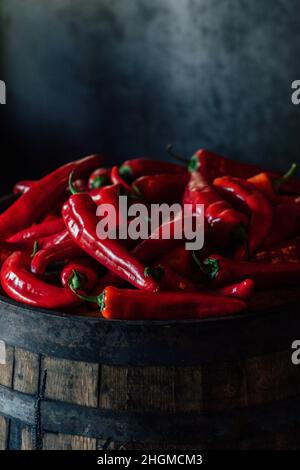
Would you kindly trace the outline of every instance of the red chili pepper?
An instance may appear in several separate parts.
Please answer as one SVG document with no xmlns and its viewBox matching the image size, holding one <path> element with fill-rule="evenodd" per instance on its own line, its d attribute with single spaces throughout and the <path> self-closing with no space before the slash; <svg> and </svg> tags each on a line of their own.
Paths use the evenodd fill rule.
<svg viewBox="0 0 300 470">
<path fill-rule="evenodd" d="M 137 194 L 141 194 L 146 201 L 153 204 L 166 203 L 170 204 L 181 201 L 187 182 L 188 184 L 189 177 L 188 173 L 179 173 L 177 174 L 160 174 L 140 177 L 132 183 L 132 188 L 136 190 Z"/>
<path fill-rule="evenodd" d="M 124 189 L 120 184 L 115 184 L 107 186 L 100 189 L 91 190 L 89 193 L 92 199 L 97 206 L 108 204 L 114 206 L 116 218 L 115 216 L 116 227 L 125 223 L 124 219 L 124 215 L 121 210 L 120 212 L 119 199 L 120 196 L 126 196 L 127 194 Z"/>
<path fill-rule="evenodd" d="M 126 285 L 126 281 L 122 278 L 120 277 L 116 274 L 110 271 L 107 271 L 102 277 L 98 278 L 98 281 L 94 289 L 92 295 L 98 295 L 98 293 L 103 291 L 106 287 L 110 286 L 117 287 L 121 287 L 125 285 Z"/>
<path fill-rule="evenodd" d="M 124 190 L 120 184 L 115 184 L 111 185 L 108 185 L 99 189 L 92 189 L 89 193 L 92 199 L 97 205 L 109 203 L 115 206 L 115 208 L 118 207 L 119 201 L 119 196 L 125 194 Z"/>
<path fill-rule="evenodd" d="M 90 176 L 88 181 L 88 185 L 89 189 L 93 190 L 94 189 L 99 189 L 103 187 L 104 186 L 111 184 L 111 171 L 110 169 L 102 168 L 98 168 L 92 172 Z"/>
<path fill-rule="evenodd" d="M 255 176 L 260 173 L 267 173 L 271 179 L 280 179 L 283 175 L 279 172 L 270 172 L 260 166 L 254 164 L 250 164 L 233 160 L 202 149 L 199 149 L 192 157 L 188 165 L 190 172 L 199 171 L 203 176 L 207 178 L 208 182 L 212 182 L 216 177 L 229 176 L 247 179 Z M 300 182 L 297 178 L 292 178 L 288 181 L 283 183 L 280 188 L 280 192 L 290 194 L 300 194 Z M 176 155 L 169 146 L 168 152 L 175 158 L 188 163 L 188 160 Z"/>
<path fill-rule="evenodd" d="M 97 282 L 99 269 L 98 270 L 95 261 L 84 257 L 73 259 L 65 266 L 61 273 L 61 282 L 64 287 L 71 287 L 72 290 L 82 290 L 85 292 L 90 292 L 93 288 Z"/>
<path fill-rule="evenodd" d="M 31 264 L 31 269 L 33 273 L 40 276 L 44 275 L 46 271 L 48 266 L 54 263 L 67 260 L 79 256 L 84 255 L 84 251 L 75 243 L 71 239 L 67 239 L 59 244 L 54 245 L 44 249 L 38 251 L 33 258 Z"/>
<path fill-rule="evenodd" d="M 206 178 L 208 182 L 212 182 L 215 178 L 223 176 L 230 176 L 242 178 L 249 178 L 264 171 L 262 167 L 253 164 L 249 164 L 242 162 L 235 161 L 205 150 L 200 148 L 192 157 L 189 163 L 189 168 L 190 172 L 198 171 L 202 176 Z"/>
<path fill-rule="evenodd" d="M 225 285 L 248 278 L 252 279 L 258 288 L 281 287 L 279 286 L 300 284 L 300 263 L 281 263 L 273 264 L 269 262 L 264 262 L 260 263 L 256 262 L 236 261 L 217 255 L 212 255 L 203 262 L 203 269 L 212 281 L 210 285 L 215 286 Z"/>
<path fill-rule="evenodd" d="M 18 243 L 4 242 L 0 242 L 0 268 L 4 262 L 13 252 L 18 251 L 23 251 L 29 254 L 33 252 L 34 247 L 34 243 L 31 239 L 31 241 L 23 241 Z"/>
<path fill-rule="evenodd" d="M 155 294 L 136 290 L 124 289 L 120 289 L 113 287 L 107 287 L 102 294 L 96 299 L 89 299 L 97 302 L 102 312 L 103 317 L 107 319 L 136 320 L 176 320 L 197 319 L 213 317 L 219 317 L 237 313 L 245 309 L 246 305 L 243 301 L 226 297 L 198 293 L 176 292 L 159 292 Z"/>
<path fill-rule="evenodd" d="M 247 300 L 252 294 L 254 292 L 255 284 L 252 280 L 253 279 L 245 279 L 243 281 L 217 289 L 215 292 L 219 295 L 227 296 Z"/>
<path fill-rule="evenodd" d="M 84 192 L 88 191 L 88 184 L 86 180 L 81 178 L 77 179 L 75 179 L 73 183 L 74 188 L 79 192 Z M 69 192 L 68 188 L 67 191 L 68 192 Z M 69 197 L 69 194 L 68 195 Z"/>
<path fill-rule="evenodd" d="M 118 166 L 114 166 L 111 171 L 111 180 L 113 184 L 117 184 L 124 188 L 128 193 L 132 193 L 133 192 L 131 186 L 123 179 L 119 173 L 119 169 Z"/>
<path fill-rule="evenodd" d="M 172 163 L 153 160 L 154 159 L 140 158 L 125 161 L 121 166 L 119 170 L 120 177 L 127 179 L 125 180 L 133 181 L 143 176 L 148 176 L 152 175 L 178 173 L 186 173 L 186 169 L 184 166 Z"/>
<path fill-rule="evenodd" d="M 255 254 L 255 261 L 269 262 L 275 264 L 284 262 L 289 263 L 300 263 L 300 236 L 291 240 L 285 241 L 277 245 L 263 249 Z"/>
<path fill-rule="evenodd" d="M 146 275 L 151 275 L 159 284 L 161 290 L 168 291 L 174 291 L 195 292 L 199 292 L 199 287 L 191 281 L 185 278 L 167 266 L 162 264 L 158 264 L 153 267 L 147 267 L 145 270 Z"/>
<path fill-rule="evenodd" d="M 166 253 L 161 259 L 161 263 L 167 266 L 176 272 L 184 276 L 184 275 L 190 278 L 195 274 L 194 268 L 193 270 L 194 264 L 193 259 L 191 255 L 191 251 L 187 250 L 182 242 L 181 244 Z M 205 256 L 207 257 L 209 253 Z"/>
<path fill-rule="evenodd" d="M 271 179 L 269 174 L 265 172 L 264 173 L 260 173 L 248 179 L 248 181 L 261 191 L 272 201 L 276 200 L 277 196 L 274 190 L 274 188 L 272 184 L 272 179 Z"/>
<path fill-rule="evenodd" d="M 275 201 L 280 188 L 283 185 L 294 175 L 297 169 L 297 166 L 294 162 L 291 167 L 287 173 L 282 176 L 278 178 L 272 178 L 270 173 L 266 172 L 260 173 L 248 179 L 249 182 L 253 184 L 273 201 Z"/>
<path fill-rule="evenodd" d="M 57 245 L 68 239 L 70 239 L 68 231 L 66 229 L 56 234 L 43 238 L 42 243 L 42 248 L 44 249 L 54 246 L 52 245 Z"/>
<path fill-rule="evenodd" d="M 13 188 L 13 193 L 16 194 L 23 194 L 27 192 L 30 188 L 34 186 L 37 182 L 36 180 L 23 180 L 16 183 Z M 88 187 L 86 181 L 83 179 L 76 179 L 73 184 L 79 192 L 87 191 Z"/>
<path fill-rule="evenodd" d="M 88 193 L 79 193 L 71 196 L 68 201 L 64 206 L 62 212 L 64 221 L 72 239 L 86 252 L 92 257 L 109 269 L 132 284 L 139 288 L 150 291 L 156 291 L 158 288 L 157 284 L 152 278 L 144 276 L 144 266 L 139 262 L 125 249 L 115 240 L 107 238 L 97 238 L 96 229 L 98 221 L 96 215 L 96 206 L 92 200 Z"/>
<path fill-rule="evenodd" d="M 146 239 L 141 241 L 131 252 L 134 257 L 144 264 L 148 265 L 157 260 L 176 247 L 181 243 L 184 238 L 182 217 L 179 217 L 165 222 L 153 233 Z M 179 235 L 175 238 L 174 236 L 175 232 Z M 168 233 L 168 236 L 164 235 Z"/>
<path fill-rule="evenodd" d="M 27 227 L 31 225 L 46 212 L 49 207 L 53 204 L 66 189 L 70 172 L 75 171 L 78 177 L 90 172 L 101 163 L 101 157 L 97 155 L 93 155 L 77 161 L 65 165 L 44 177 L 35 184 L 3 213 L 0 216 L 0 236 L 2 240 L 6 239 Z"/>
<path fill-rule="evenodd" d="M 230 244 L 235 241 L 240 240 L 246 241 L 245 229 L 248 223 L 247 217 L 242 213 L 232 208 L 228 202 L 224 200 L 208 182 L 203 175 L 196 171 L 191 174 L 190 180 L 185 192 L 183 200 L 184 204 L 191 204 L 194 212 L 197 212 L 197 205 L 203 204 L 205 217 L 210 227 L 211 236 L 214 243 L 222 246 Z"/>
<path fill-rule="evenodd" d="M 8 239 L 9 242 L 18 242 L 23 240 L 30 239 L 39 240 L 45 237 L 55 234 L 62 231 L 65 226 L 63 221 L 61 217 L 55 217 L 55 219 L 48 221 L 43 222 L 39 224 L 36 224 L 19 232 Z"/>
<path fill-rule="evenodd" d="M 27 192 L 36 182 L 35 180 L 23 180 L 16 183 L 13 188 L 13 193 L 16 194 L 23 194 Z"/>
<path fill-rule="evenodd" d="M 193 281 L 201 282 L 205 279 L 203 273 L 199 272 L 199 268 L 195 269 L 195 264 L 191 255 L 191 251 L 186 250 L 183 245 L 174 249 L 174 253 L 170 257 L 167 253 L 157 265 L 155 262 L 155 267 L 146 268 L 145 272 L 149 274 L 153 273 L 155 278 L 163 290 L 180 290 L 199 291 L 199 289 Z M 142 242 L 131 252 L 140 262 L 149 263 L 156 259 L 156 254 L 165 251 L 172 240 L 165 240 L 149 239 Z M 114 273 L 109 272 L 100 279 L 94 290 L 94 296 L 108 286 L 119 287 L 123 287 L 126 282 Z M 176 250 L 180 247 L 180 251 Z M 177 252 L 178 256 L 176 257 Z"/>
<path fill-rule="evenodd" d="M 273 210 L 270 202 L 266 196 L 253 185 L 247 181 L 238 178 L 226 177 L 214 179 L 214 185 L 222 195 L 226 196 L 231 203 L 236 205 L 238 209 L 245 211 L 250 215 L 250 224 L 248 230 L 248 242 L 250 255 L 252 255 L 263 242 L 271 230 L 273 219 Z M 246 257 L 246 251 L 244 247 L 240 247 L 236 253 L 236 258 Z"/>
<path fill-rule="evenodd" d="M 29 255 L 22 252 L 15 252 L 7 258 L 2 267 L 1 272 L 1 284 L 3 289 L 8 296 L 17 301 L 36 307 L 51 309 L 63 309 L 72 305 L 76 305 L 82 301 L 69 289 L 53 286 L 38 278 L 30 272 L 30 264 L 31 260 Z"/>
</svg>

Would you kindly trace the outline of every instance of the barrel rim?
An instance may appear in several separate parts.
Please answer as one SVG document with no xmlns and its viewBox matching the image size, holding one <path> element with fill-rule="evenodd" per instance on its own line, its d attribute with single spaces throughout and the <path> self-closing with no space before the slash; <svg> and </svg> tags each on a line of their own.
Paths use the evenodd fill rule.
<svg viewBox="0 0 300 470">
<path fill-rule="evenodd" d="M 0 318 L 1 330 L 0 337 L 6 344 L 38 354 L 76 361 L 113 365 L 144 366 L 196 366 L 221 361 L 226 362 L 276 352 L 290 348 L 295 338 L 295 331 L 299 331 L 300 319 L 297 308 L 284 307 L 276 311 L 272 310 L 235 316 L 233 321 L 226 317 L 224 319 L 199 321 L 190 320 L 165 322 L 108 320 L 49 312 L 21 306 L 17 302 L 0 299 Z"/>
</svg>

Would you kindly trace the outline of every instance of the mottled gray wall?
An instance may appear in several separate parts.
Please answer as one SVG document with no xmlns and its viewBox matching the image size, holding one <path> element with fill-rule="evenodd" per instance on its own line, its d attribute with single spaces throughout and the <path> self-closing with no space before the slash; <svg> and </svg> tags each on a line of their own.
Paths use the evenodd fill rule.
<svg viewBox="0 0 300 470">
<path fill-rule="evenodd" d="M 243 159 L 250 159 L 281 167 L 298 158 L 299 141 L 300 108 L 291 104 L 291 82 L 300 77 L 300 0 L 87 0 L 2 0 L 3 73 L 7 82 L 8 96 L 5 118 L 11 129 L 9 140 L 12 149 L 16 139 L 25 148 L 24 162 L 35 162 L 38 171 L 41 166 L 53 166 L 53 161 L 102 148 L 115 159 L 146 153 L 163 157 L 166 142 L 173 142 L 180 152 L 190 155 L 199 145 Z M 24 170 L 29 174 L 33 170 L 28 167 Z"/>
</svg>

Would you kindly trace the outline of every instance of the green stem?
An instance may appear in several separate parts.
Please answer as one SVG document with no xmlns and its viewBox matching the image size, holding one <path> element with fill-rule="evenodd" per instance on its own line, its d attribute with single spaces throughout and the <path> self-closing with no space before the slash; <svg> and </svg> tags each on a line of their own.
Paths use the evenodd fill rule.
<svg viewBox="0 0 300 470">
<path fill-rule="evenodd" d="M 164 270 L 162 266 L 158 266 L 154 267 L 146 267 L 144 270 L 144 274 L 146 277 L 150 276 L 155 280 L 158 282 L 161 280 L 164 274 Z"/>
<path fill-rule="evenodd" d="M 35 256 L 39 249 L 39 245 L 37 240 L 35 240 L 33 246 L 33 251 L 31 255 L 31 259 L 32 258 Z"/>
<path fill-rule="evenodd" d="M 172 144 L 168 144 L 166 147 L 166 149 L 167 153 L 176 160 L 177 160 L 186 164 L 190 163 L 189 162 L 189 160 L 185 158 L 180 155 L 179 155 L 173 151 L 173 146 Z"/>
<path fill-rule="evenodd" d="M 78 191 L 75 189 L 73 181 L 74 175 L 74 170 L 70 173 L 69 178 L 69 189 L 72 195 L 78 194 Z"/>
<path fill-rule="evenodd" d="M 273 180 L 272 184 L 275 191 L 277 192 L 283 184 L 287 182 L 291 177 L 295 176 L 295 174 L 298 168 L 298 165 L 295 163 L 293 163 L 288 171 L 281 177 L 277 179 Z"/>
<path fill-rule="evenodd" d="M 109 181 L 107 176 L 105 175 L 99 175 L 94 178 L 92 182 L 92 189 L 99 189 L 109 184 Z"/>
<path fill-rule="evenodd" d="M 208 278 L 213 279 L 215 278 L 218 273 L 219 269 L 219 261 L 213 258 L 208 258 L 201 262 L 198 258 L 195 252 L 192 252 L 192 257 L 195 262 L 199 268 L 201 272 L 203 272 Z"/>
<path fill-rule="evenodd" d="M 99 307 L 101 312 L 104 308 L 104 293 L 102 293 L 97 296 L 88 296 L 78 293 L 76 288 L 74 286 L 72 280 L 73 276 L 78 276 L 78 272 L 74 271 L 68 282 L 70 288 L 73 293 L 79 298 L 84 301 L 92 303 L 96 303 Z M 78 280 L 78 278 L 74 283 L 75 283 L 75 285 Z"/>
</svg>

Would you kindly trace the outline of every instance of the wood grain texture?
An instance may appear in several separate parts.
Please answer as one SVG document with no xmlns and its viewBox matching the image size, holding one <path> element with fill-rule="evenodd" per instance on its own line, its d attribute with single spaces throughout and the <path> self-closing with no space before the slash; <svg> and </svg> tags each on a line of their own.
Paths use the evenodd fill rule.
<svg viewBox="0 0 300 470">
<path fill-rule="evenodd" d="M 6 366 L 2 366 L 0 377 L 5 386 L 33 396 L 35 401 L 41 393 L 41 380 L 45 370 L 47 371 L 45 398 L 62 402 L 95 408 L 99 407 L 113 412 L 140 413 L 147 431 L 147 413 L 167 413 L 171 416 L 175 413 L 223 413 L 258 405 L 263 406 L 291 397 L 300 396 L 300 368 L 291 364 L 291 350 L 251 357 L 244 360 L 225 362 L 221 361 L 196 367 L 168 366 L 125 366 L 105 365 L 59 359 L 54 357 L 40 357 L 33 353 L 17 348 L 8 348 L 8 360 Z M 159 436 L 157 440 L 146 444 L 137 438 L 121 441 L 111 439 L 109 434 L 90 437 L 68 434 L 72 430 L 55 433 L 42 429 L 42 449 L 65 450 L 88 450 L 129 449 L 151 450 L 194 449 L 196 444 L 172 444 L 160 431 L 160 420 L 152 421 L 152 428 Z M 253 430 L 249 433 L 242 418 L 237 414 L 229 435 L 201 440 L 196 445 L 197 449 L 280 449 L 300 447 L 294 434 L 299 435 L 300 430 L 286 430 L 262 433 L 263 425 L 253 435 Z M 0 417 L 0 448 L 15 448 L 20 441 L 20 448 L 26 450 L 34 449 L 36 444 L 34 428 L 23 426 L 12 420 L 15 426 L 10 425 L 7 419 Z M 87 418 L 85 430 L 90 424 Z"/>
<path fill-rule="evenodd" d="M 4 450 L 6 449 L 7 441 L 8 423 L 8 420 L 2 416 L 0 416 L 0 450 Z"/>
<path fill-rule="evenodd" d="M 26 427 L 22 429 L 21 436 L 21 442 L 22 440 L 21 446 L 21 450 L 33 450 L 35 449 L 35 445 L 33 437 L 32 429 Z"/>
<path fill-rule="evenodd" d="M 47 380 L 45 394 L 45 398 L 53 399 L 86 406 L 97 407 L 98 403 L 98 385 L 99 365 L 95 364 L 58 359 L 51 357 L 47 357 L 42 360 L 42 371 L 47 369 Z"/>
<path fill-rule="evenodd" d="M 0 364 L 0 384 L 8 387 L 12 387 L 14 368 L 14 348 L 10 346 L 6 345 L 6 364 Z"/>
<path fill-rule="evenodd" d="M 15 348 L 15 360 L 14 373 L 13 388 L 21 392 L 32 394 L 36 394 L 38 390 L 39 384 L 39 355 L 20 349 Z"/>
<path fill-rule="evenodd" d="M 247 401 L 248 405 L 257 404 L 269 403 L 283 398 L 295 396 L 300 390 L 300 367 L 292 364 L 291 357 L 292 350 L 257 357 L 249 358 L 245 362 L 247 381 Z"/>
<path fill-rule="evenodd" d="M 46 433 L 43 439 L 43 449 L 46 450 L 96 450 L 96 439 L 92 439 L 79 436 L 73 436 L 64 434 L 60 434 Z"/>
</svg>

